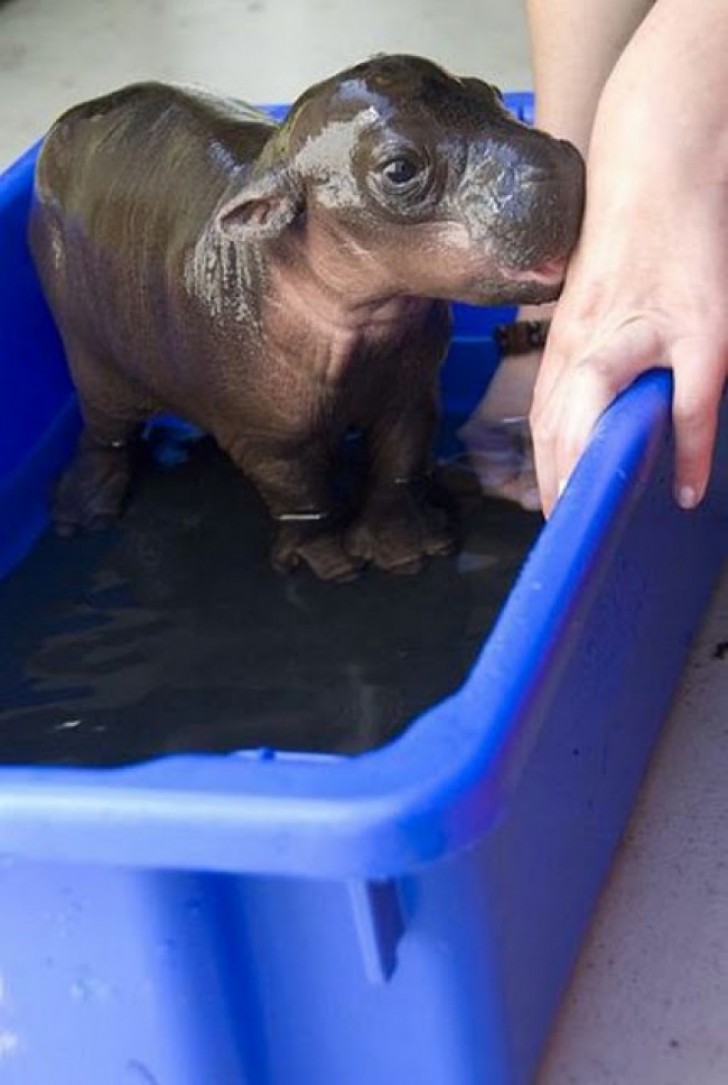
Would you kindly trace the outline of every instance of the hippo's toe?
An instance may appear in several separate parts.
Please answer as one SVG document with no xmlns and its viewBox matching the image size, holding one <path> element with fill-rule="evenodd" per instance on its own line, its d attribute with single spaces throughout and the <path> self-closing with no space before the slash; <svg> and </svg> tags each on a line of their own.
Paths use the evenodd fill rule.
<svg viewBox="0 0 728 1085">
<path fill-rule="evenodd" d="M 347 533 L 346 544 L 348 552 L 386 571 L 399 575 L 411 575 L 420 571 L 427 557 L 449 555 L 457 549 L 457 542 L 451 519 L 447 509 L 402 485 L 384 495 L 375 495 Z"/>
<path fill-rule="evenodd" d="M 308 566 L 319 579 L 329 581 L 344 582 L 356 579 L 364 565 L 361 559 L 347 552 L 344 548 L 341 534 L 333 529 L 316 531 L 302 530 L 294 526 L 285 526 L 280 531 L 272 552 L 271 558 L 274 569 L 282 573 L 290 573 L 302 565 Z"/>
</svg>

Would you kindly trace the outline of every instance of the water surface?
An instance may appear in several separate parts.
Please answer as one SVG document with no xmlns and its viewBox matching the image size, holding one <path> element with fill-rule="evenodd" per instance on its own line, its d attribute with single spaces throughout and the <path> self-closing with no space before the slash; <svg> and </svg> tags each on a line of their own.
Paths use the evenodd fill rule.
<svg viewBox="0 0 728 1085">
<path fill-rule="evenodd" d="M 457 474 L 465 549 L 457 557 L 435 560 L 417 577 L 396 577 L 372 570 L 348 585 L 318 583 L 307 571 L 282 578 L 267 565 L 273 529 L 253 489 L 208 440 L 195 445 L 188 463 L 170 470 L 147 463 L 121 526 L 102 534 L 65 540 L 46 534 L 20 568 L 0 585 L 0 763 L 119 764 L 173 751 L 229 751 L 253 747 L 353 753 L 376 747 L 399 733 L 414 716 L 458 688 L 499 611 L 541 524 L 540 518 L 502 502 L 486 501 Z"/>
</svg>

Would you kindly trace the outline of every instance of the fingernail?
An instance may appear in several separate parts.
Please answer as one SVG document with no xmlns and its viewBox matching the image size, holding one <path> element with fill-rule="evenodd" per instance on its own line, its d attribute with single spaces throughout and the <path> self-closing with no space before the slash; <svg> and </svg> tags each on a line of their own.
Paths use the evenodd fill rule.
<svg viewBox="0 0 728 1085">
<path fill-rule="evenodd" d="M 567 479 L 562 478 L 558 482 L 558 497 L 561 497 L 567 485 Z"/>
<path fill-rule="evenodd" d="M 698 504 L 698 496 L 694 487 L 688 486 L 684 486 L 679 489 L 677 497 L 678 503 L 682 508 L 687 510 L 692 509 Z"/>
</svg>

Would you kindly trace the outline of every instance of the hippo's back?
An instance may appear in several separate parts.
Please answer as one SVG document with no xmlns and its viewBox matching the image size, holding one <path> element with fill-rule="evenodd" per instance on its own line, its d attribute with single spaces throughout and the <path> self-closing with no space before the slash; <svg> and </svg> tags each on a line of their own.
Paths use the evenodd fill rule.
<svg viewBox="0 0 728 1085">
<path fill-rule="evenodd" d="M 36 169 L 35 188 L 36 203 L 72 217 L 77 224 L 114 227 L 123 210 L 137 209 L 139 218 L 161 210 L 167 222 L 176 220 L 181 224 L 207 216 L 216 198 L 224 191 L 233 176 L 244 172 L 276 127 L 275 122 L 246 103 L 216 97 L 201 90 L 149 82 L 135 84 L 72 108 L 54 124 L 43 144 Z"/>
<path fill-rule="evenodd" d="M 202 334 L 199 319 L 192 320 L 183 270 L 230 188 L 237 187 L 278 125 L 250 106 L 185 88 L 149 83 L 133 85 L 70 110 L 55 123 L 44 142 L 37 165 L 29 238 L 38 273 L 71 360 L 80 348 L 114 361 L 119 370 L 154 388 L 155 394 L 169 402 L 168 385 L 176 379 L 168 358 L 180 359 L 195 346 L 193 333 Z"/>
</svg>

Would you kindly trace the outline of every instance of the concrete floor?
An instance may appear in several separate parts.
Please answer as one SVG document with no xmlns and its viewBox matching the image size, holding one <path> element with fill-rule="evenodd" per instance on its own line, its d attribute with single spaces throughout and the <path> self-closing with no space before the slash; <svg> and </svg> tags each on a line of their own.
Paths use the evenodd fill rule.
<svg viewBox="0 0 728 1085">
<path fill-rule="evenodd" d="M 728 790 L 728 662 L 712 658 L 714 643 L 728 639 L 728 580 L 726 576 L 692 659 L 568 992 L 539 1079 L 539 1085 L 722 1085 L 728 1078 L 728 861 L 724 845 Z M 463 72 L 482 75 L 508 89 L 528 88 L 530 80 L 522 5 L 512 0 L 307 0 L 51 0 L 0 0 L 0 169 L 31 143 L 66 106 L 128 81 L 150 77 L 200 83 L 256 101 L 288 101 L 311 82 L 377 51 L 419 52 Z"/>
</svg>

